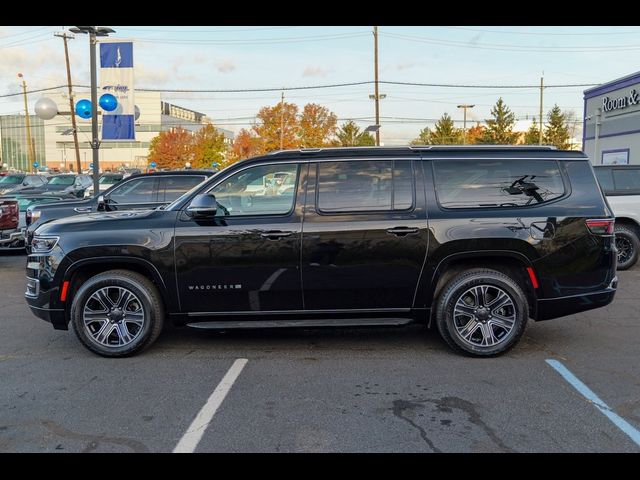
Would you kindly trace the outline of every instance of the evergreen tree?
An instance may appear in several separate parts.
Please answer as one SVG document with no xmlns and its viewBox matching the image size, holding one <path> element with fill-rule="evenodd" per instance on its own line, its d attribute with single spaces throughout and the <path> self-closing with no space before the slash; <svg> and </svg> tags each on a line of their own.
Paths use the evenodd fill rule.
<svg viewBox="0 0 640 480">
<path fill-rule="evenodd" d="M 458 144 L 462 144 L 462 134 L 461 130 L 455 128 L 454 123 L 450 116 L 445 112 L 435 125 L 434 131 L 430 137 L 431 144 L 438 144 L 443 145 Z"/>
<path fill-rule="evenodd" d="M 528 130 L 525 135 L 524 142 L 527 145 L 535 145 L 539 144 L 539 139 L 540 131 L 537 124 L 535 116 L 532 123 L 532 124 Z"/>
<path fill-rule="evenodd" d="M 548 145 L 553 145 L 560 149 L 565 150 L 570 148 L 570 140 L 569 127 L 567 121 L 566 114 L 561 111 L 560 107 L 556 104 L 549 112 L 547 116 L 548 122 L 547 126 L 544 132 L 544 143 Z"/>
<path fill-rule="evenodd" d="M 486 129 L 483 135 L 480 139 L 479 143 L 488 144 L 498 144 L 511 145 L 516 144 L 518 137 L 518 133 L 512 131 L 515 124 L 515 115 L 504 102 L 502 98 L 499 99 L 491 110 L 491 114 L 493 118 L 486 120 Z"/>
<path fill-rule="evenodd" d="M 354 121 L 350 120 L 341 126 L 336 135 L 337 137 L 337 146 L 349 147 L 354 146 L 371 146 L 375 145 L 375 140 L 372 135 L 365 131 L 361 131 Z"/>
<path fill-rule="evenodd" d="M 411 140 L 411 145 L 429 145 L 433 143 L 431 140 L 432 134 L 431 129 L 430 131 L 429 127 L 426 127 L 420 131 L 418 137 L 416 137 L 412 142 Z"/>
</svg>

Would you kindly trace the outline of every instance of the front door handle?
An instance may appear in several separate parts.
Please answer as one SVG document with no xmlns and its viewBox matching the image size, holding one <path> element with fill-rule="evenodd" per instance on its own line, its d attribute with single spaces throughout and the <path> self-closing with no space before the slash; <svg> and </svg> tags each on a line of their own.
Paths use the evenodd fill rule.
<svg viewBox="0 0 640 480">
<path fill-rule="evenodd" d="M 91 207 L 77 207 L 73 209 L 78 213 L 88 213 L 92 211 Z"/>
<path fill-rule="evenodd" d="M 290 231 L 289 232 L 275 231 L 267 231 L 269 232 L 264 232 L 260 234 L 261 237 L 270 240 L 277 240 L 284 237 L 288 237 L 294 233 Z"/>
<path fill-rule="evenodd" d="M 402 237 L 410 235 L 415 235 L 419 233 L 419 229 L 417 228 L 413 228 L 407 227 L 401 226 L 403 227 L 396 227 L 387 229 L 387 233 L 400 237 Z"/>
</svg>

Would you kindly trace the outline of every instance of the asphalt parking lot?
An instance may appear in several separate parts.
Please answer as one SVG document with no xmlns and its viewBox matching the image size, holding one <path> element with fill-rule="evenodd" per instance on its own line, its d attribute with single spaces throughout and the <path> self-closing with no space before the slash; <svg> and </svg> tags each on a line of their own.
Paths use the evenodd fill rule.
<svg viewBox="0 0 640 480">
<path fill-rule="evenodd" d="M 619 274 L 620 282 L 616 300 L 606 308 L 537 324 L 531 322 L 520 344 L 504 356 L 492 359 L 471 359 L 452 353 L 436 333 L 420 327 L 328 330 L 281 330 L 214 333 L 168 327 L 155 345 L 140 355 L 127 359 L 104 359 L 84 350 L 72 332 L 57 331 L 31 314 L 23 300 L 25 255 L 0 255 L 0 452 L 170 452 L 174 450 L 210 452 L 639 452 L 640 419 L 640 318 L 640 267 Z M 546 360 L 558 361 L 599 399 L 576 387 Z"/>
</svg>

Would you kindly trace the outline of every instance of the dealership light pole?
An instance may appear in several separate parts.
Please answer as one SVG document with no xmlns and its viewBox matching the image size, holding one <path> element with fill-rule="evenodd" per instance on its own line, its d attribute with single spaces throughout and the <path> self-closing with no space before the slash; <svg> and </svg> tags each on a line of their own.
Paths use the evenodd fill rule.
<svg viewBox="0 0 640 480">
<path fill-rule="evenodd" d="M 543 139 L 543 102 L 544 78 L 543 75 L 540 79 L 540 99 L 539 112 L 540 118 L 539 141 L 539 145 L 542 145 Z"/>
<path fill-rule="evenodd" d="M 92 160 L 93 168 L 93 181 L 94 191 L 96 195 L 99 191 L 99 178 L 100 174 L 99 161 L 99 149 L 100 143 L 98 135 L 98 124 L 97 79 L 96 56 L 96 37 L 103 36 L 108 36 L 109 33 L 116 33 L 113 29 L 107 27 L 89 26 L 78 26 L 68 29 L 72 32 L 78 34 L 89 34 L 90 44 L 91 89 L 92 135 L 91 147 L 93 156 Z"/>
<path fill-rule="evenodd" d="M 380 124 L 379 106 L 380 94 L 379 96 L 378 77 L 378 27 L 374 26 L 373 32 L 374 38 L 374 63 L 375 95 L 375 124 L 379 126 Z M 380 130 L 378 126 L 375 132 L 376 146 L 380 146 Z"/>
<path fill-rule="evenodd" d="M 28 156 L 30 164 L 29 170 L 32 168 L 36 168 L 34 164 L 35 164 L 35 158 L 33 146 L 31 136 L 30 123 L 30 119 L 28 109 L 27 93 L 26 88 L 26 83 L 22 74 L 23 73 L 18 73 L 18 77 L 22 79 L 22 83 L 24 98 L 25 111 L 26 131 L 26 136 Z"/>
<path fill-rule="evenodd" d="M 464 104 L 462 105 L 458 105 L 457 108 L 459 108 L 463 109 L 464 113 L 463 128 L 463 145 L 467 144 L 466 143 L 466 125 L 467 113 L 467 109 L 473 108 L 476 105 Z"/>
</svg>

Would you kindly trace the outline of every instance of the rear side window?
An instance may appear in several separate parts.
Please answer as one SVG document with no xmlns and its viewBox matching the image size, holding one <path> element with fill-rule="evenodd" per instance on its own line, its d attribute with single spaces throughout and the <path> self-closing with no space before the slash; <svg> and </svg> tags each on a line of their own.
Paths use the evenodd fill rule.
<svg viewBox="0 0 640 480">
<path fill-rule="evenodd" d="M 184 193 L 205 180 L 206 176 L 197 176 L 174 176 L 160 177 L 158 178 L 159 184 L 159 202 L 170 202 L 176 199 Z"/>
<path fill-rule="evenodd" d="M 629 169 L 616 169 L 612 170 L 613 176 L 613 181 L 616 191 L 626 192 L 633 191 L 640 191 L 640 169 L 633 168 Z"/>
<path fill-rule="evenodd" d="M 607 168 L 594 168 L 596 177 L 601 187 L 605 192 L 609 192 L 614 190 L 614 186 L 613 182 L 612 171 Z"/>
<path fill-rule="evenodd" d="M 438 203 L 445 208 L 492 208 L 499 207 L 506 208 L 530 206 L 550 201 L 561 197 L 565 192 L 563 181 L 557 162 L 550 160 L 477 160 L 473 161 L 459 160 L 433 160 Z"/>
<path fill-rule="evenodd" d="M 318 211 L 326 213 L 367 212 L 408 210 L 412 208 L 414 203 L 414 178 L 410 160 L 386 161 L 371 161 L 322 162 L 318 164 L 318 195 L 317 199 Z"/>
</svg>

